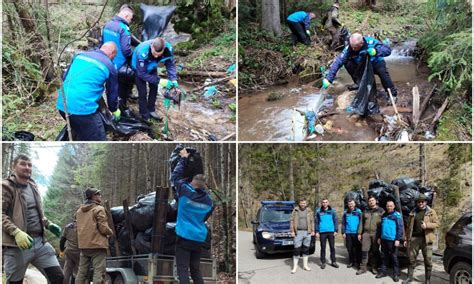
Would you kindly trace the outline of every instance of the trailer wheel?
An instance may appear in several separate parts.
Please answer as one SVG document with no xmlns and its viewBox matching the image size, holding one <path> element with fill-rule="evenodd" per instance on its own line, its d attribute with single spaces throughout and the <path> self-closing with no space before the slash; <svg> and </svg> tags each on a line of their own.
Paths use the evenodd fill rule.
<svg viewBox="0 0 474 284">
<path fill-rule="evenodd" d="M 125 283 L 121 274 L 119 273 L 118 273 L 115 278 L 113 283 L 116 284 L 123 284 Z"/>
<path fill-rule="evenodd" d="M 105 284 L 113 284 L 113 280 L 112 276 L 108 273 L 106 273 L 105 278 Z"/>
</svg>

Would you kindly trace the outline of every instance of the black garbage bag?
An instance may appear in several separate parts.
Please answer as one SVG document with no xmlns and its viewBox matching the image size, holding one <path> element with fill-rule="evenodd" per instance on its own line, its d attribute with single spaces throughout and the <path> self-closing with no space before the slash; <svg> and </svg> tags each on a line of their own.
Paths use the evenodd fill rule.
<svg viewBox="0 0 474 284">
<path fill-rule="evenodd" d="M 402 191 L 409 188 L 414 189 L 418 189 L 420 185 L 420 181 L 410 177 L 404 176 L 403 176 L 393 180 L 391 183 L 399 187 L 400 191 Z"/>
<path fill-rule="evenodd" d="M 204 170 L 202 158 L 199 152 L 195 148 L 189 147 L 185 147 L 190 154 L 186 160 L 184 172 L 183 174 L 186 179 L 190 182 L 195 175 L 204 173 Z M 179 153 L 185 146 L 179 143 L 175 148 L 171 154 L 169 161 L 170 167 L 170 173 L 172 173 L 178 162 L 180 157 Z"/>
<path fill-rule="evenodd" d="M 56 138 L 55 141 L 69 141 L 69 136 L 67 128 L 67 125 L 65 125 L 60 132 Z"/>
<path fill-rule="evenodd" d="M 376 179 L 374 180 L 369 181 L 369 189 L 382 187 L 384 188 L 389 187 L 391 186 L 384 181 L 379 179 Z"/>
<path fill-rule="evenodd" d="M 359 88 L 356 96 L 351 104 L 352 113 L 359 114 L 357 115 L 365 116 L 372 113 L 377 109 L 374 103 L 376 92 L 376 88 L 374 74 L 372 65 L 370 62 L 370 57 L 367 55 L 365 59 L 364 74 L 363 72 L 362 78 L 359 83 Z M 370 109 L 369 107 L 369 102 L 372 102 Z"/>
<path fill-rule="evenodd" d="M 346 209 L 348 208 L 348 204 L 347 206 L 349 200 L 354 200 L 356 204 L 356 207 L 362 210 L 363 210 L 367 207 L 367 203 L 365 199 L 364 198 L 362 190 L 358 189 L 360 190 L 354 191 L 350 191 L 345 193 L 344 200 L 344 208 Z"/>
<path fill-rule="evenodd" d="M 13 141 L 34 141 L 35 137 L 35 135 L 30 132 L 26 131 L 15 131 L 13 135 Z"/>
<path fill-rule="evenodd" d="M 146 254 L 151 253 L 151 233 L 152 229 L 150 228 L 143 232 L 139 232 L 136 237 L 135 240 L 135 247 L 138 254 Z"/>
<path fill-rule="evenodd" d="M 118 122 L 114 120 L 110 112 L 103 109 L 99 113 L 104 124 L 105 130 L 113 133 L 119 136 L 127 137 L 131 136 L 135 134 L 139 131 L 147 133 L 151 138 L 155 138 L 151 127 L 141 119 L 134 117 L 125 117 L 121 118 Z"/>
<path fill-rule="evenodd" d="M 137 204 L 136 204 L 130 208 L 130 215 L 132 224 L 134 229 L 139 232 L 144 232 L 153 225 L 154 212 L 155 204 L 156 192 L 152 192 L 139 199 Z M 176 221 L 177 215 L 177 205 L 174 199 L 168 202 L 167 222 L 172 222 Z"/>
<path fill-rule="evenodd" d="M 420 187 L 419 191 L 424 194 L 427 198 L 427 204 L 430 206 L 432 206 L 433 202 L 434 192 L 435 192 L 434 188 L 427 186 L 423 187 Z"/>
<path fill-rule="evenodd" d="M 119 82 L 124 83 L 129 83 L 133 84 L 134 83 L 135 73 L 134 71 L 128 63 L 126 64 L 124 64 L 118 71 L 118 78 Z"/>
<path fill-rule="evenodd" d="M 162 35 L 165 30 L 171 19 L 172 15 L 176 9 L 176 6 L 153 6 L 142 4 L 140 6 L 142 17 L 143 28 L 142 35 L 142 40 L 145 41 L 155 38 Z"/>
<path fill-rule="evenodd" d="M 166 229 L 164 239 L 164 243 L 163 247 L 164 249 L 163 254 L 168 255 L 175 255 L 175 248 L 176 240 L 177 236 L 175 231 L 176 223 L 172 222 L 168 222 L 166 225 Z M 209 225 L 206 223 L 208 230 L 208 234 L 206 237 L 206 239 L 201 248 L 201 257 L 206 258 L 211 258 L 212 256 L 211 250 L 212 236 L 212 231 Z"/>
<path fill-rule="evenodd" d="M 377 201 L 379 200 L 380 193 L 385 189 L 382 187 L 378 187 L 376 188 L 370 188 L 368 191 L 368 197 L 374 196 Z"/>
<path fill-rule="evenodd" d="M 122 222 L 124 219 L 124 213 L 123 206 L 116 206 L 118 207 L 113 207 L 110 209 L 114 224 L 118 224 Z"/>
<path fill-rule="evenodd" d="M 119 246 L 121 254 L 122 255 L 131 255 L 132 253 L 131 248 L 131 244 L 130 239 L 128 234 L 128 230 L 124 227 L 119 226 L 117 229 L 118 229 L 117 234 L 119 242 Z"/>
<path fill-rule="evenodd" d="M 378 198 L 378 202 L 379 206 L 385 209 L 386 209 L 386 205 L 388 201 L 394 201 L 396 210 L 399 208 L 398 204 L 396 201 L 397 199 L 394 192 L 393 188 L 389 187 L 385 187 L 380 193 Z"/>
<path fill-rule="evenodd" d="M 402 213 L 407 214 L 416 207 L 416 200 L 419 196 L 419 191 L 415 189 L 411 188 L 406 188 L 406 189 L 400 192 L 400 201 L 402 208 Z"/>
<path fill-rule="evenodd" d="M 178 204 L 174 198 L 173 200 L 168 203 L 167 221 L 168 222 L 176 222 L 177 220 L 177 210 Z"/>
</svg>

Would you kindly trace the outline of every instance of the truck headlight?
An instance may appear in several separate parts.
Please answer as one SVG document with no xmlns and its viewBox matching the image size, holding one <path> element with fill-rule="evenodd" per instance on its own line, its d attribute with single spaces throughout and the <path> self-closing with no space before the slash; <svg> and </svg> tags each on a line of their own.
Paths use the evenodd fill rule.
<svg viewBox="0 0 474 284">
<path fill-rule="evenodd" d="M 262 236 L 264 239 L 268 239 L 273 240 L 274 238 L 274 234 L 270 232 L 262 232 Z"/>
</svg>

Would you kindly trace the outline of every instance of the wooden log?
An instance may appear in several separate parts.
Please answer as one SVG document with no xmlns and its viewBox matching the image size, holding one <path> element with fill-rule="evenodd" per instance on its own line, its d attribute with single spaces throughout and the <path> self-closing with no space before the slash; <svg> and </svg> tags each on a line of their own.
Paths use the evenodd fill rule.
<svg viewBox="0 0 474 284">
<path fill-rule="evenodd" d="M 189 76 L 208 77 L 224 77 L 228 75 L 230 75 L 226 72 L 219 72 L 213 71 L 215 72 L 199 71 L 192 71 L 184 70 L 178 73 L 181 76 Z"/>
<path fill-rule="evenodd" d="M 434 127 L 436 122 L 438 121 L 446 108 L 448 104 L 448 99 L 447 97 L 442 105 L 438 110 L 430 125 L 429 129 L 432 130 L 433 130 Z"/>
<path fill-rule="evenodd" d="M 166 223 L 166 218 L 168 209 L 167 206 L 169 191 L 169 189 L 160 186 L 156 188 L 153 224 L 153 230 L 151 245 L 151 249 L 152 253 L 163 253 L 163 243 L 165 233 Z"/>
<path fill-rule="evenodd" d="M 422 117 L 424 113 L 428 106 L 429 101 L 435 92 L 436 88 L 436 84 L 432 89 L 430 93 L 428 95 L 423 101 L 420 108 L 420 118 Z"/>
<path fill-rule="evenodd" d="M 124 199 L 126 200 L 123 200 L 123 205 L 125 222 L 128 233 L 129 238 L 130 242 L 130 248 L 132 252 L 132 255 L 136 255 L 137 254 L 135 246 L 135 242 L 134 238 L 133 229 L 130 216 L 128 200 Z"/>
<path fill-rule="evenodd" d="M 412 88 L 413 101 L 412 105 L 413 105 L 412 119 L 414 128 L 416 128 L 417 125 L 419 121 L 420 115 L 420 98 L 419 91 L 417 86 L 416 86 Z"/>
</svg>

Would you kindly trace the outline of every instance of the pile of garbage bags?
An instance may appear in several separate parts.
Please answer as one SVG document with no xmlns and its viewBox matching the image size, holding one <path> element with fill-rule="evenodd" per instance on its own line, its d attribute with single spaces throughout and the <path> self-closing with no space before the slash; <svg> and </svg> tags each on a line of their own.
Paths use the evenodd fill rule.
<svg viewBox="0 0 474 284">
<path fill-rule="evenodd" d="M 137 204 L 129 207 L 130 218 L 131 220 L 135 247 L 138 254 L 145 254 L 151 252 L 151 246 L 153 219 L 154 218 L 155 198 L 156 192 L 151 193 L 143 196 L 139 196 Z M 111 213 L 115 226 L 121 255 L 132 255 L 129 233 L 125 221 L 124 210 L 122 206 L 111 208 Z M 168 201 L 168 210 L 166 220 L 166 229 L 163 238 L 163 254 L 170 255 L 174 255 L 175 251 L 176 234 L 175 229 L 177 217 L 177 204 L 175 200 Z M 203 257 L 210 257 L 211 232 L 208 225 L 209 237 L 203 247 L 202 253 Z M 110 243 L 110 247 L 113 256 L 115 251 L 114 243 Z"/>
<path fill-rule="evenodd" d="M 396 209 L 397 210 L 401 209 L 404 216 L 408 216 L 411 211 L 416 208 L 416 201 L 420 194 L 425 194 L 428 206 L 432 206 L 435 189 L 433 187 L 427 186 L 422 186 L 420 181 L 410 177 L 403 176 L 395 179 L 390 183 L 378 179 L 370 181 L 367 193 L 367 197 L 374 196 L 376 199 L 379 206 L 385 209 L 386 205 L 389 200 L 395 201 Z M 344 206 L 347 210 L 347 202 L 350 200 L 354 200 L 358 208 L 362 210 L 366 209 L 368 205 L 367 201 L 364 196 L 364 195 L 361 189 L 358 190 L 346 192 L 344 196 Z M 394 190 L 396 185 L 399 189 L 399 203 Z"/>
</svg>

